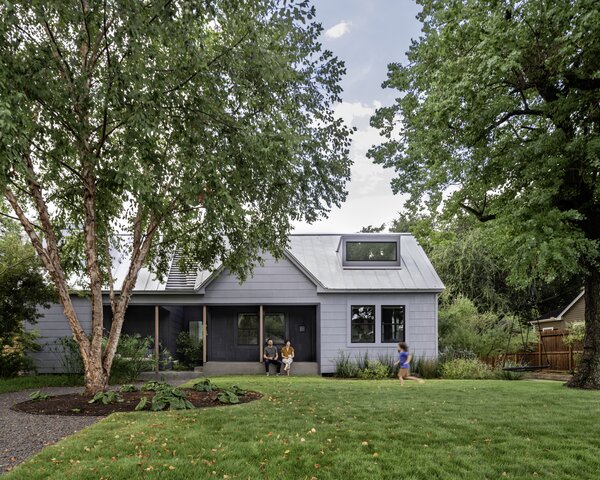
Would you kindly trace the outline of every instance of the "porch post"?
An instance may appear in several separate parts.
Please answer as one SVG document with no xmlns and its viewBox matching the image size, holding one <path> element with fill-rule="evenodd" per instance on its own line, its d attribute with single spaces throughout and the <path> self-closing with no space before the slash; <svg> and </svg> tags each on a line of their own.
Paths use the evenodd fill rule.
<svg viewBox="0 0 600 480">
<path fill-rule="evenodd" d="M 202 350 L 203 364 L 207 362 L 207 327 L 206 323 L 207 319 L 207 310 L 206 305 L 202 305 Z"/>
<path fill-rule="evenodd" d="M 159 373 L 159 359 L 160 361 L 159 354 L 160 356 L 159 347 L 159 306 L 155 304 L 155 311 L 154 334 L 154 352 L 156 363 L 155 369 L 157 374 Z"/>
<path fill-rule="evenodd" d="M 263 305 L 260 305 L 259 308 L 259 362 L 263 362 L 263 357 L 264 333 L 264 312 Z"/>
</svg>

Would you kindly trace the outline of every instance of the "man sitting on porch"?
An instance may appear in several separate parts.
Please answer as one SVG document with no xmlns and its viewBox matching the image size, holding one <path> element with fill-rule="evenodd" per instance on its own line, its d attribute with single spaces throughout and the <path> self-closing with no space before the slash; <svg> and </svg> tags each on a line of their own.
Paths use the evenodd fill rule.
<svg viewBox="0 0 600 480">
<path fill-rule="evenodd" d="M 279 360 L 279 355 L 277 347 L 273 346 L 273 340 L 268 338 L 267 345 L 264 350 L 263 358 L 267 377 L 269 374 L 269 364 L 275 364 L 277 368 L 277 375 L 281 374 L 280 373 L 281 365 L 281 360 Z"/>
</svg>

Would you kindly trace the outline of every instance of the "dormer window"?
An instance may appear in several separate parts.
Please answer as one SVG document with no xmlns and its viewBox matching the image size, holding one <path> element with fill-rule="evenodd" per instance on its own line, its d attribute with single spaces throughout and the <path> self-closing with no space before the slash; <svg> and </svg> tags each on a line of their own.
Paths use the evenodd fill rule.
<svg viewBox="0 0 600 480">
<path fill-rule="evenodd" d="M 342 237 L 342 262 L 344 267 L 374 268 L 381 267 L 400 267 L 400 237 L 396 235 L 358 235 L 354 236 L 346 236 Z"/>
</svg>

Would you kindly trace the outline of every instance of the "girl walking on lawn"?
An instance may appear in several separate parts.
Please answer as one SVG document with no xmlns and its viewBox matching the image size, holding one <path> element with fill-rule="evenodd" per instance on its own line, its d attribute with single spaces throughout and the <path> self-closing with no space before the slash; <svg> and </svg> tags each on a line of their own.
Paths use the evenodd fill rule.
<svg viewBox="0 0 600 480">
<path fill-rule="evenodd" d="M 400 368 L 398 373 L 398 377 L 402 387 L 404 384 L 404 379 L 416 381 L 420 383 L 424 383 L 424 380 L 410 375 L 410 363 L 412 359 L 412 354 L 409 353 L 409 349 L 408 344 L 404 342 L 400 342 L 398 345 L 398 361 L 396 361 L 394 365 L 400 364 Z"/>
</svg>

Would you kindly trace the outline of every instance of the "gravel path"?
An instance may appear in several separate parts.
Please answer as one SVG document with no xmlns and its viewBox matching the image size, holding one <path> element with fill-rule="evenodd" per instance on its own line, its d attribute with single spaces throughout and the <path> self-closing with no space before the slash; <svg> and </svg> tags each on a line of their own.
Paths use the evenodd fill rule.
<svg viewBox="0 0 600 480">
<path fill-rule="evenodd" d="M 14 411 L 10 409 L 12 405 L 28 399 L 29 394 L 37 389 L 32 389 L 12 393 L 0 394 L 0 476 L 43 448 L 96 422 L 102 418 L 89 416 L 84 417 L 49 415 L 35 415 Z M 56 387 L 52 388 L 41 388 L 40 391 L 53 395 L 81 392 L 83 387 Z"/>
</svg>

